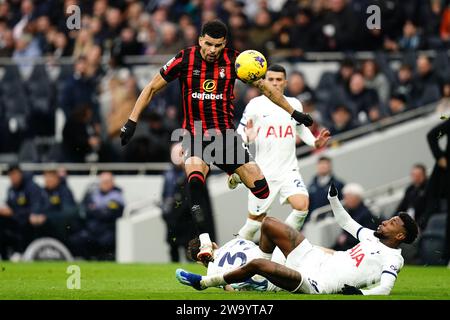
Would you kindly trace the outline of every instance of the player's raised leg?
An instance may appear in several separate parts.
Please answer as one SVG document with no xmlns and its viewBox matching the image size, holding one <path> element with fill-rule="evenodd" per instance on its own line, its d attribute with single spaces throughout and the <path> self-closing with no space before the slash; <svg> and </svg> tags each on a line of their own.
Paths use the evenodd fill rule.
<svg viewBox="0 0 450 320">
<path fill-rule="evenodd" d="M 208 227 L 206 221 L 206 214 L 205 216 L 206 205 L 204 200 L 206 195 L 205 185 L 206 177 L 209 171 L 209 166 L 201 159 L 195 156 L 191 156 L 185 160 L 185 169 L 188 182 L 188 186 L 190 198 L 191 212 L 194 222 L 195 222 L 201 243 L 198 255 L 199 260 L 210 260 L 212 256 L 212 243 L 209 235 L 207 231 Z"/>
</svg>

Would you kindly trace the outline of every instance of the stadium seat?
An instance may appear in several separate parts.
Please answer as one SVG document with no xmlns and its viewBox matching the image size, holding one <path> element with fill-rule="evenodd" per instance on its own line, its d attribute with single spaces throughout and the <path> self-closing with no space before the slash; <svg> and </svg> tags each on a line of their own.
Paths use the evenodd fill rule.
<svg viewBox="0 0 450 320">
<path fill-rule="evenodd" d="M 432 216 L 429 221 L 427 226 L 422 235 L 419 241 L 419 250 L 422 263 L 428 265 L 444 265 L 445 262 L 442 256 L 444 250 L 445 242 L 445 229 L 447 214 L 445 213 L 439 213 Z"/>
</svg>

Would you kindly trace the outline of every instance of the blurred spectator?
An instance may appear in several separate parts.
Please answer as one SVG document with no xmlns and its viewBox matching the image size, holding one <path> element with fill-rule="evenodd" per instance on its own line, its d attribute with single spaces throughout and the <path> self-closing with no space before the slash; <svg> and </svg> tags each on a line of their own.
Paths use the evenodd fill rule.
<svg viewBox="0 0 450 320">
<path fill-rule="evenodd" d="M 22 33 L 19 39 L 16 40 L 15 45 L 15 49 L 12 57 L 14 61 L 18 66 L 22 74 L 26 77 L 30 75 L 33 68 L 33 63 L 28 59 L 39 57 L 42 53 L 39 47 L 37 39 L 33 39 L 32 35 L 28 33 Z"/>
<path fill-rule="evenodd" d="M 182 38 L 181 38 L 179 30 L 175 24 L 169 22 L 165 22 L 164 24 L 160 26 L 160 30 L 159 30 L 161 37 L 161 42 L 158 49 L 157 48 L 156 54 L 175 54 L 183 49 L 184 43 Z"/>
<path fill-rule="evenodd" d="M 450 79 L 448 79 L 442 83 L 441 88 L 441 93 L 442 97 L 437 106 L 436 111 L 438 113 L 442 116 L 442 115 L 445 116 L 450 117 Z"/>
<path fill-rule="evenodd" d="M 417 66 L 416 65 L 417 72 L 416 76 L 414 80 L 413 92 L 413 99 L 414 103 L 413 107 L 418 107 L 423 106 L 429 103 L 437 101 L 440 97 L 439 80 L 433 69 L 430 59 L 425 55 L 419 55 L 416 62 Z"/>
<path fill-rule="evenodd" d="M 170 256 L 172 262 L 180 262 L 179 248 L 182 247 L 186 253 L 188 243 L 196 234 L 196 227 L 192 220 L 188 203 L 188 197 L 186 185 L 186 176 L 184 170 L 184 165 L 181 144 L 174 144 L 171 149 L 171 156 L 172 164 L 170 169 L 164 173 L 164 182 L 162 196 L 162 215 L 167 227 L 167 235 L 166 240 L 170 248 Z M 208 195 L 207 200 L 208 208 L 206 218 L 211 221 L 207 224 L 210 226 L 209 234 L 215 239 L 214 224 L 210 200 Z"/>
<path fill-rule="evenodd" d="M 405 51 L 411 50 L 412 51 L 423 49 L 424 45 L 423 41 L 424 41 L 415 24 L 411 20 L 407 20 L 403 27 L 403 33 L 402 37 L 398 40 L 399 48 L 400 50 Z"/>
<path fill-rule="evenodd" d="M 381 108 L 380 108 L 378 96 L 376 91 L 372 89 L 369 89 L 366 87 L 365 80 L 362 74 L 357 72 L 351 76 L 349 85 L 346 91 L 345 98 L 346 103 L 352 110 L 354 114 L 358 116 L 358 121 L 362 123 L 369 122 L 373 122 L 379 120 L 383 115 Z"/>
<path fill-rule="evenodd" d="M 113 138 L 118 136 L 123 123 L 127 120 L 137 98 L 138 93 L 136 81 L 128 69 L 123 68 L 111 73 L 108 77 L 104 78 L 103 89 L 100 97 L 101 105 L 101 113 L 102 127 L 105 129 L 107 138 Z"/>
<path fill-rule="evenodd" d="M 365 84 L 367 88 L 372 89 L 376 91 L 380 100 L 380 102 L 386 104 L 390 95 L 390 89 L 389 82 L 386 76 L 380 71 L 378 66 L 374 59 L 368 59 L 363 62 L 362 67 L 362 73 L 365 80 Z"/>
<path fill-rule="evenodd" d="M 297 49 L 300 49 L 302 53 L 308 51 L 313 51 L 315 48 L 315 32 L 317 31 L 313 21 L 313 14 L 309 8 L 300 8 L 297 13 L 295 17 L 295 24 L 291 30 L 292 46 Z"/>
<path fill-rule="evenodd" d="M 354 119 L 352 110 L 348 106 L 344 104 L 337 104 L 333 109 L 331 113 L 331 118 L 332 122 L 330 126 L 329 125 L 329 130 L 332 136 L 343 133 L 347 131 L 351 130 L 357 127 L 357 123 Z"/>
<path fill-rule="evenodd" d="M 61 177 L 57 169 L 48 169 L 43 172 L 44 182 L 44 188 L 47 206 L 44 210 L 45 217 L 40 236 L 49 236 L 54 237 L 67 244 L 68 235 L 76 228 L 79 223 L 79 217 L 78 208 L 73 196 L 72 192 L 66 182 L 66 177 Z"/>
<path fill-rule="evenodd" d="M 305 79 L 303 73 L 296 71 L 292 71 L 289 76 L 288 80 L 287 91 L 288 91 L 287 95 L 291 97 L 295 97 L 303 103 L 306 101 L 314 101 L 315 99 L 314 91 L 306 84 Z"/>
<path fill-rule="evenodd" d="M 62 32 L 51 31 L 47 36 L 47 40 L 49 43 L 47 54 L 49 56 L 57 59 L 58 58 L 70 56 L 72 55 L 73 48 L 66 35 Z"/>
<path fill-rule="evenodd" d="M 319 32 L 317 35 L 318 49 L 325 51 L 344 51 L 353 49 L 359 38 L 358 32 L 362 28 L 358 28 L 357 17 L 346 0 L 329 0 L 327 3 L 328 7 L 319 18 L 318 22 L 319 26 Z"/>
<path fill-rule="evenodd" d="M 19 21 L 14 21 L 13 35 L 16 40 L 21 38 L 23 34 L 29 23 L 30 22 L 36 18 L 36 16 L 34 10 L 35 10 L 34 6 L 33 1 L 29 0 L 25 0 L 20 2 L 20 16 L 17 20 Z"/>
<path fill-rule="evenodd" d="M 353 219 L 362 226 L 369 229 L 376 230 L 379 224 L 377 220 L 363 202 L 363 198 L 364 190 L 361 185 L 354 183 L 347 183 L 342 190 L 345 209 Z M 335 245 L 333 249 L 338 250 L 348 250 L 360 242 L 347 232 L 343 231 L 338 237 Z"/>
<path fill-rule="evenodd" d="M 425 194 L 427 183 L 427 176 L 426 167 L 422 164 L 415 164 L 412 168 L 410 173 L 411 183 L 406 189 L 403 197 L 395 211 L 394 215 L 400 212 L 406 212 L 419 223 L 419 226 L 422 230 L 424 226 L 420 224 L 422 221 L 422 216 L 425 210 L 426 202 Z"/>
<path fill-rule="evenodd" d="M 68 162 L 84 162 L 86 161 L 113 162 L 117 160 L 117 156 L 107 140 L 102 140 L 96 127 L 92 120 L 93 115 L 92 108 L 88 105 L 81 105 L 75 109 L 66 121 L 63 131 L 63 137 L 61 161 Z"/>
<path fill-rule="evenodd" d="M 250 28 L 249 33 L 249 38 L 251 42 L 251 47 L 258 51 L 263 52 L 261 53 L 266 54 L 266 44 L 273 38 L 272 27 L 272 19 L 270 13 L 266 10 L 260 10 L 257 14 L 254 21 L 254 25 Z"/>
<path fill-rule="evenodd" d="M 407 105 L 406 96 L 400 93 L 395 93 L 390 97 L 389 102 L 389 115 L 395 115 L 403 112 L 408 110 L 409 109 Z"/>
<path fill-rule="evenodd" d="M 91 106 L 95 122 L 99 124 L 99 113 L 96 96 L 96 86 L 94 80 L 87 75 L 89 65 L 86 57 L 82 56 L 75 61 L 74 72 L 64 83 L 62 92 L 60 94 L 60 105 L 66 117 L 69 118 L 76 107 L 82 105 L 86 105 Z"/>
<path fill-rule="evenodd" d="M 7 28 L 6 24 L 4 25 L 0 24 L 0 57 L 11 57 L 13 54 L 15 46 L 15 44 L 12 31 L 11 30 Z"/>
<path fill-rule="evenodd" d="M 336 177 L 333 172 L 332 166 L 332 162 L 331 158 L 325 156 L 321 156 L 318 160 L 316 167 L 316 174 L 313 178 L 308 188 L 310 202 L 309 203 L 309 212 L 312 212 L 316 209 L 325 206 L 329 204 L 327 197 L 329 187 L 332 181 L 334 183 L 338 191 L 338 194 L 341 195 L 341 191 L 344 185 L 343 182 Z"/>
<path fill-rule="evenodd" d="M 436 203 L 441 201 L 439 199 L 445 199 L 445 203 L 447 216 L 446 221 L 446 236 L 445 247 L 443 257 L 447 264 L 449 263 L 450 257 L 450 164 L 450 120 L 448 118 L 430 130 L 427 135 L 427 139 L 434 158 L 436 162 L 428 184 L 427 193 L 431 195 L 429 198 L 427 195 L 427 205 L 430 205 L 431 210 L 427 209 L 427 213 L 424 218 L 424 224 L 426 224 L 426 219 L 432 214 L 439 213 L 431 209 L 436 209 Z M 446 148 L 443 151 L 440 145 L 439 141 L 443 136 L 447 136 Z"/>
<path fill-rule="evenodd" d="M 75 256 L 80 256 L 87 259 L 110 260 L 114 260 L 115 254 L 116 237 L 115 230 L 116 221 L 122 214 L 125 204 L 123 194 L 121 189 L 115 185 L 114 178 L 111 172 L 104 172 L 99 175 L 98 185 L 96 185 L 90 190 L 86 194 L 83 201 L 83 207 L 85 211 L 85 218 L 83 228 L 69 237 L 69 248 Z"/>
<path fill-rule="evenodd" d="M 139 55 L 143 52 L 143 48 L 142 44 L 137 41 L 135 32 L 132 28 L 126 27 L 121 31 L 120 36 L 116 38 L 113 42 L 111 53 L 112 58 L 115 59 L 115 64 L 119 66 L 125 65 L 124 58 L 126 56 L 130 56 Z"/>
<path fill-rule="evenodd" d="M 74 46 L 73 55 L 75 58 L 79 58 L 87 55 L 89 51 L 93 48 L 95 44 L 92 32 L 89 28 L 81 28 L 83 29 L 79 30 L 75 40 Z"/>
<path fill-rule="evenodd" d="M 442 40 L 446 43 L 447 49 L 450 45 L 450 7 L 448 4 L 447 6 L 443 11 L 442 18 L 440 26 L 440 36 Z"/>
<path fill-rule="evenodd" d="M 396 82 L 394 86 L 391 90 L 393 92 L 404 95 L 408 104 L 412 103 L 412 94 L 414 84 L 413 81 L 413 71 L 411 66 L 407 64 L 402 64 L 399 69 L 396 76 Z"/>
<path fill-rule="evenodd" d="M 147 121 L 146 131 L 136 135 L 136 138 L 131 141 L 125 150 L 125 160 L 131 162 L 165 162 L 169 160 L 169 148 L 171 133 L 170 129 L 164 121 L 161 113 L 153 111 L 144 117 Z"/>
<path fill-rule="evenodd" d="M 0 254 L 3 260 L 11 259 L 13 260 L 20 259 L 20 254 L 23 253 L 27 245 L 33 240 L 33 228 L 42 224 L 45 220 L 45 216 L 43 213 L 45 206 L 45 200 L 43 190 L 36 184 L 32 181 L 32 176 L 23 172 L 18 165 L 13 164 L 9 167 L 7 172 L 11 184 L 7 191 L 5 205 L 0 206 Z"/>
</svg>

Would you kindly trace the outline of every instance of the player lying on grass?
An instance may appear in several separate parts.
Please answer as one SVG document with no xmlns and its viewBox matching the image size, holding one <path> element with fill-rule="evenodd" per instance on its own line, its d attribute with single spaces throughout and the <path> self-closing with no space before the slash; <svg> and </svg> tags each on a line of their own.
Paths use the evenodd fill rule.
<svg viewBox="0 0 450 320">
<path fill-rule="evenodd" d="M 264 218 L 262 226 L 259 248 L 268 258 L 277 246 L 286 257 L 286 264 L 282 265 L 263 258 L 254 259 L 234 270 L 222 274 L 203 276 L 191 273 L 181 269 L 177 269 L 176 276 L 181 283 L 191 286 L 198 290 L 230 284 L 243 282 L 255 275 L 259 275 L 265 278 L 276 286 L 294 293 L 321 294 L 332 294 L 339 293 L 348 294 L 385 295 L 389 294 L 393 287 L 398 273 L 403 265 L 403 259 L 399 245 L 403 243 L 412 243 L 418 235 L 417 225 L 411 217 L 404 213 L 382 222 L 375 231 L 363 227 L 353 220 L 339 202 L 336 187 L 332 184 L 330 188 L 328 197 L 335 217 L 340 226 L 360 241 L 355 247 L 346 251 L 331 251 L 327 252 L 311 245 L 307 239 L 299 232 L 274 218 Z M 359 290 L 377 283 L 378 285 L 369 289 Z"/>
</svg>

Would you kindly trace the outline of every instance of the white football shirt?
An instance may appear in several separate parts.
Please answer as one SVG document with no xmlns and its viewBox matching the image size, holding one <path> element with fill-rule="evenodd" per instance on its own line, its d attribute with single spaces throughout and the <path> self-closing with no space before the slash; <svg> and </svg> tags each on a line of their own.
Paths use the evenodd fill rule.
<svg viewBox="0 0 450 320">
<path fill-rule="evenodd" d="M 393 249 L 381 243 L 379 239 L 373 235 L 374 231 L 366 228 L 361 227 L 357 232 L 357 237 L 360 242 L 352 248 L 346 251 L 337 251 L 326 260 L 322 264 L 319 269 L 321 289 L 323 293 L 333 293 L 338 292 L 343 288 L 345 284 L 359 288 L 366 287 L 379 283 L 385 277 L 388 283 L 393 285 L 401 268 L 403 267 L 404 261 L 401 253 L 401 249 Z"/>
<path fill-rule="evenodd" d="M 257 130 L 257 136 L 255 142 L 256 151 L 255 160 L 262 170 L 267 180 L 277 180 L 282 175 L 293 170 L 298 170 L 298 164 L 296 156 L 296 133 L 298 133 L 307 144 L 313 145 L 315 139 L 310 130 L 303 125 L 299 125 L 289 114 L 274 103 L 263 94 L 250 100 L 245 109 L 239 125 L 237 131 L 247 143 L 247 138 L 245 130 L 248 120 L 252 119 L 255 130 Z M 303 109 L 301 102 L 298 99 L 290 97 L 285 97 L 291 106 L 302 113 Z"/>
<path fill-rule="evenodd" d="M 260 258 L 260 253 L 258 246 L 254 242 L 243 239 L 236 238 L 229 241 L 214 252 L 214 261 L 208 264 L 207 275 L 223 274 L 224 273 L 235 269 L 256 258 Z"/>
</svg>

